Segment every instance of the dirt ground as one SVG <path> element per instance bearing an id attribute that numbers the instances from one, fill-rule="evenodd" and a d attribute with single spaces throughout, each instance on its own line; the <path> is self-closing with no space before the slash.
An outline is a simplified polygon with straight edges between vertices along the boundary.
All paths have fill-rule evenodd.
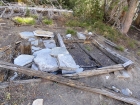
<path id="1" fill-rule="evenodd" d="M 44 99 L 44 105 L 129 105 L 127 104 L 110 98 L 97 94 L 95 94 L 80 90 L 70 87 L 59 84 L 58 83 L 45 80 L 42 80 L 42 82 L 29 83 L 23 84 L 13 85 L 15 84 L 10 83 L 10 87 L 4 88 L 0 88 L 0 105 L 31 105 L 33 101 L 34 100 L 39 98 Z M 127 79 L 119 79 L 112 73 L 107 74 L 103 75 L 90 77 L 86 78 L 78 79 L 78 81 L 83 82 L 91 87 L 102 88 L 114 86 L 120 89 L 130 88 L 129 89 L 133 92 L 132 97 L 134 97 L 140 100 L 140 56 L 137 55 L 136 52 L 138 49 L 134 51 L 130 49 L 127 50 L 129 51 L 121 52 L 116 50 L 106 45 L 108 47 L 126 57 L 132 60 L 135 64 L 133 69 L 128 72 L 131 74 L 131 78 Z M 26 31 L 33 31 L 37 29 L 50 30 L 48 31 L 58 32 L 62 35 L 65 35 L 66 29 L 67 28 L 56 28 L 45 26 L 15 26 L 14 23 L 9 20 L 1 20 L 1 23 L 6 23 L 6 27 L 0 27 L 1 28 L 0 33 L 0 48 L 1 48 L 8 45 L 14 45 L 15 42 L 23 40 L 19 37 L 19 32 Z M 140 41 L 140 37 L 139 39 L 140 34 L 138 31 L 136 35 L 136 40 Z M 107 64 L 104 64 L 107 61 L 103 60 L 100 60 L 104 65 L 108 65 L 111 63 Z M 131 30 L 128 35 L 131 37 L 133 36 Z M 103 43 L 101 38 L 97 39 L 102 43 Z M 3 60 L 7 61 L 7 59 L 1 58 L 1 60 Z M 106 79 L 106 76 L 109 76 L 109 79 Z M 82 64 L 83 64 L 83 62 L 75 61 L 78 62 Z M 8 55 L 7 53 L 5 56 Z M 98 60 L 98 55 L 97 58 Z M 88 58 L 87 61 L 89 60 Z"/>

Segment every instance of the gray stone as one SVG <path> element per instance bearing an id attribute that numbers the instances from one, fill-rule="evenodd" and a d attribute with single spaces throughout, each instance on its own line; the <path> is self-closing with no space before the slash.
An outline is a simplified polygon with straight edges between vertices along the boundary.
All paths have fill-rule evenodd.
<path id="1" fill-rule="evenodd" d="M 45 55 L 43 56 L 50 54 L 51 53 L 51 49 L 44 49 L 37 51 L 33 53 L 34 56 L 41 55 Z"/>
<path id="2" fill-rule="evenodd" d="M 51 55 L 55 57 L 56 57 L 60 54 L 69 54 L 69 53 L 65 47 L 56 47 L 51 50 Z"/>
<path id="3" fill-rule="evenodd" d="M 37 99 L 33 101 L 32 105 L 43 105 L 43 99 Z"/>
<path id="4" fill-rule="evenodd" d="M 79 73 L 83 72 L 83 68 L 79 68 L 76 70 L 62 70 L 62 74 L 68 74 Z"/>
<path id="5" fill-rule="evenodd" d="M 121 92 L 123 94 L 127 96 L 131 96 L 132 94 L 132 93 L 127 87 L 126 89 L 122 89 Z"/>
<path id="6" fill-rule="evenodd" d="M 21 66 L 24 66 L 32 62 L 34 57 L 35 56 L 29 55 L 21 54 L 23 55 L 20 55 L 14 60 L 14 64 Z"/>
<path id="7" fill-rule="evenodd" d="M 36 51 L 41 50 L 41 49 L 42 48 L 33 46 L 30 48 L 34 51 L 32 52 Z"/>
<path id="8" fill-rule="evenodd" d="M 31 45 L 33 45 L 38 46 L 39 42 L 38 40 L 33 40 L 35 41 L 31 41 Z"/>
<path id="9" fill-rule="evenodd" d="M 67 34 L 66 37 L 66 38 L 70 39 L 68 38 L 71 38 L 71 34 Z"/>
<path id="10" fill-rule="evenodd" d="M 120 92 L 120 89 L 119 89 L 114 86 L 112 86 L 112 88 L 115 92 L 119 93 L 117 92 Z"/>
<path id="11" fill-rule="evenodd" d="M 37 39 L 35 38 L 29 38 L 28 41 L 35 41 Z"/>
<path id="12" fill-rule="evenodd" d="M 33 32 L 35 36 L 48 37 L 54 37 L 54 36 L 53 32 L 40 30 L 37 30 L 33 31 Z"/>
<path id="13" fill-rule="evenodd" d="M 38 71 L 39 70 L 36 64 L 33 63 L 31 69 L 34 70 Z"/>
<path id="14" fill-rule="evenodd" d="M 34 62 L 38 65 L 39 69 L 39 70 L 44 71 L 51 72 L 59 70 L 58 69 L 57 59 L 51 56 L 47 53 L 45 54 L 46 53 L 42 54 L 38 54 L 36 57 L 35 59 L 34 57 Z"/>
<path id="15" fill-rule="evenodd" d="M 21 38 L 26 39 L 33 38 L 34 36 L 33 32 L 20 32 L 19 34 Z"/>
<path id="16" fill-rule="evenodd" d="M 52 49 L 52 48 L 56 47 L 56 44 L 54 40 L 44 40 L 43 42 L 45 47 L 48 48 Z"/>
<path id="17" fill-rule="evenodd" d="M 77 32 L 77 35 L 78 39 L 82 39 L 85 40 L 86 38 L 86 36 L 84 34 Z"/>
<path id="18" fill-rule="evenodd" d="M 57 58 L 58 58 L 58 60 L 59 68 L 65 70 L 75 70 L 79 68 L 78 64 L 77 66 L 74 60 L 70 54 L 59 54 Z"/>

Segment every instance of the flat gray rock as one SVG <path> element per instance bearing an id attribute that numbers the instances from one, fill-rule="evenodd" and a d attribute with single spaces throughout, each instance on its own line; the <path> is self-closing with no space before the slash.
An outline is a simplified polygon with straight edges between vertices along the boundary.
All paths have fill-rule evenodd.
<path id="1" fill-rule="evenodd" d="M 37 66 L 38 64 L 39 70 L 44 71 L 51 72 L 59 70 L 58 69 L 57 59 L 53 57 L 46 53 L 47 54 L 39 54 L 35 57 L 37 58 L 34 58 L 34 61 Z"/>
<path id="2" fill-rule="evenodd" d="M 43 42 L 45 47 L 48 48 L 52 49 L 52 48 L 56 47 L 56 44 L 54 40 L 44 40 Z"/>
<path id="3" fill-rule="evenodd" d="M 31 41 L 31 45 L 33 45 L 38 46 L 39 42 L 38 40 L 33 40 L 35 41 Z"/>
<path id="4" fill-rule="evenodd" d="M 51 55 L 55 57 L 56 57 L 60 54 L 69 54 L 69 53 L 65 47 L 56 47 L 51 50 Z"/>
<path id="5" fill-rule="evenodd" d="M 33 53 L 34 56 L 41 55 L 45 55 L 43 56 L 50 54 L 51 53 L 51 49 L 44 49 L 37 51 Z"/>
<path id="6" fill-rule="evenodd" d="M 27 39 L 35 37 L 33 33 L 34 32 L 20 32 L 19 34 L 21 38 L 26 39 Z"/>
<path id="7" fill-rule="evenodd" d="M 70 54 L 59 54 L 57 58 L 58 60 L 59 68 L 63 70 L 75 70 L 79 68 L 78 64 L 77 66 L 74 60 Z"/>
<path id="8" fill-rule="evenodd" d="M 14 60 L 14 64 L 21 66 L 24 66 L 32 62 L 34 57 L 35 56 L 29 55 L 21 54 L 23 55 L 20 55 Z"/>
<path id="9" fill-rule="evenodd" d="M 54 36 L 53 32 L 41 30 L 37 30 L 33 31 L 33 32 L 35 36 L 48 37 L 54 37 Z"/>
<path id="10" fill-rule="evenodd" d="M 85 40 L 86 38 L 87 37 L 83 34 L 79 32 L 77 32 L 77 35 L 78 39 L 82 39 Z"/>

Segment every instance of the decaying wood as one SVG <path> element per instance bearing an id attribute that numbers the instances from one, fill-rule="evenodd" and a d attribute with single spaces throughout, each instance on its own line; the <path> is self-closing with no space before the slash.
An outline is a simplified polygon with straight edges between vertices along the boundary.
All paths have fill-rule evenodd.
<path id="1" fill-rule="evenodd" d="M 40 71 L 36 71 L 26 68 L 22 68 L 24 67 L 17 66 L 13 64 L 1 61 L 0 62 L 0 67 L 11 70 L 16 72 L 23 73 L 23 74 L 35 76 L 43 78 L 48 80 L 57 82 L 61 84 L 77 88 L 83 90 L 87 91 L 91 93 L 95 93 L 103 95 L 114 99 L 122 101 L 128 103 L 136 105 L 140 105 L 140 100 L 130 97 L 123 96 L 123 95 L 108 91 L 109 90 L 102 89 L 92 88 L 88 86 L 83 83 L 81 83 L 77 81 L 68 79 L 60 76 L 54 75 Z"/>
<path id="2" fill-rule="evenodd" d="M 129 67 L 127 66 L 133 65 L 133 62 L 125 57 L 122 56 L 118 54 L 110 49 L 106 47 L 105 47 L 99 43 L 95 40 L 93 40 L 93 44 L 98 48 L 112 60 L 116 63 L 119 64 L 124 64 L 124 67 Z"/>
<path id="3" fill-rule="evenodd" d="M 31 43 L 29 42 L 24 41 L 20 43 L 20 48 L 21 54 L 31 54 Z"/>
<path id="4" fill-rule="evenodd" d="M 100 62 L 96 59 L 95 58 L 92 54 L 91 54 L 83 47 L 77 42 L 78 46 L 88 55 L 96 62 L 98 66 L 102 66 Z"/>
<path id="5" fill-rule="evenodd" d="M 112 72 L 117 71 L 124 70 L 124 68 L 122 64 L 117 64 L 119 65 L 116 65 L 105 67 L 95 69 L 91 70 L 87 70 L 80 73 L 70 74 L 66 74 L 62 76 L 66 76 L 72 78 L 79 78 L 88 77 L 96 75 L 99 75 Z"/>

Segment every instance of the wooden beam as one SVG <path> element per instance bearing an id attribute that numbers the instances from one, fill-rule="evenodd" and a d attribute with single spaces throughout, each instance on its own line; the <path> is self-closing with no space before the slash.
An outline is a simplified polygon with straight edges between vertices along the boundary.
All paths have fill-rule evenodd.
<path id="1" fill-rule="evenodd" d="M 23 73 L 23 74 L 35 76 L 43 78 L 48 80 L 57 82 L 61 84 L 77 88 L 83 90 L 87 91 L 91 93 L 95 93 L 103 95 L 114 99 L 122 101 L 127 103 L 136 105 L 140 105 L 140 100 L 136 99 L 137 98 L 127 97 L 120 94 L 114 93 L 104 89 L 92 88 L 88 86 L 83 83 L 73 80 L 59 76 L 50 74 L 45 72 L 32 70 L 31 69 L 18 66 L 14 65 L 15 64 L 8 63 L 1 61 L 0 62 L 0 67 L 11 70 L 16 72 Z"/>
<path id="2" fill-rule="evenodd" d="M 88 77 L 98 75 L 104 74 L 117 71 L 122 70 L 124 70 L 124 68 L 122 64 L 117 64 L 119 65 L 116 65 L 105 67 L 95 69 L 91 70 L 87 70 L 80 73 L 70 74 L 66 74 L 62 76 L 64 76 L 76 79 L 79 78 Z"/>
<path id="3" fill-rule="evenodd" d="M 13 10 L 16 9 L 17 11 L 17 7 L 19 9 L 25 10 L 29 9 L 30 10 L 43 11 L 49 11 L 58 12 L 62 12 L 73 13 L 73 11 L 64 9 L 57 9 L 47 8 L 35 7 L 31 7 L 17 6 L 0 6 L 0 9 L 3 9 L 7 8 L 12 10 L 13 8 Z"/>

